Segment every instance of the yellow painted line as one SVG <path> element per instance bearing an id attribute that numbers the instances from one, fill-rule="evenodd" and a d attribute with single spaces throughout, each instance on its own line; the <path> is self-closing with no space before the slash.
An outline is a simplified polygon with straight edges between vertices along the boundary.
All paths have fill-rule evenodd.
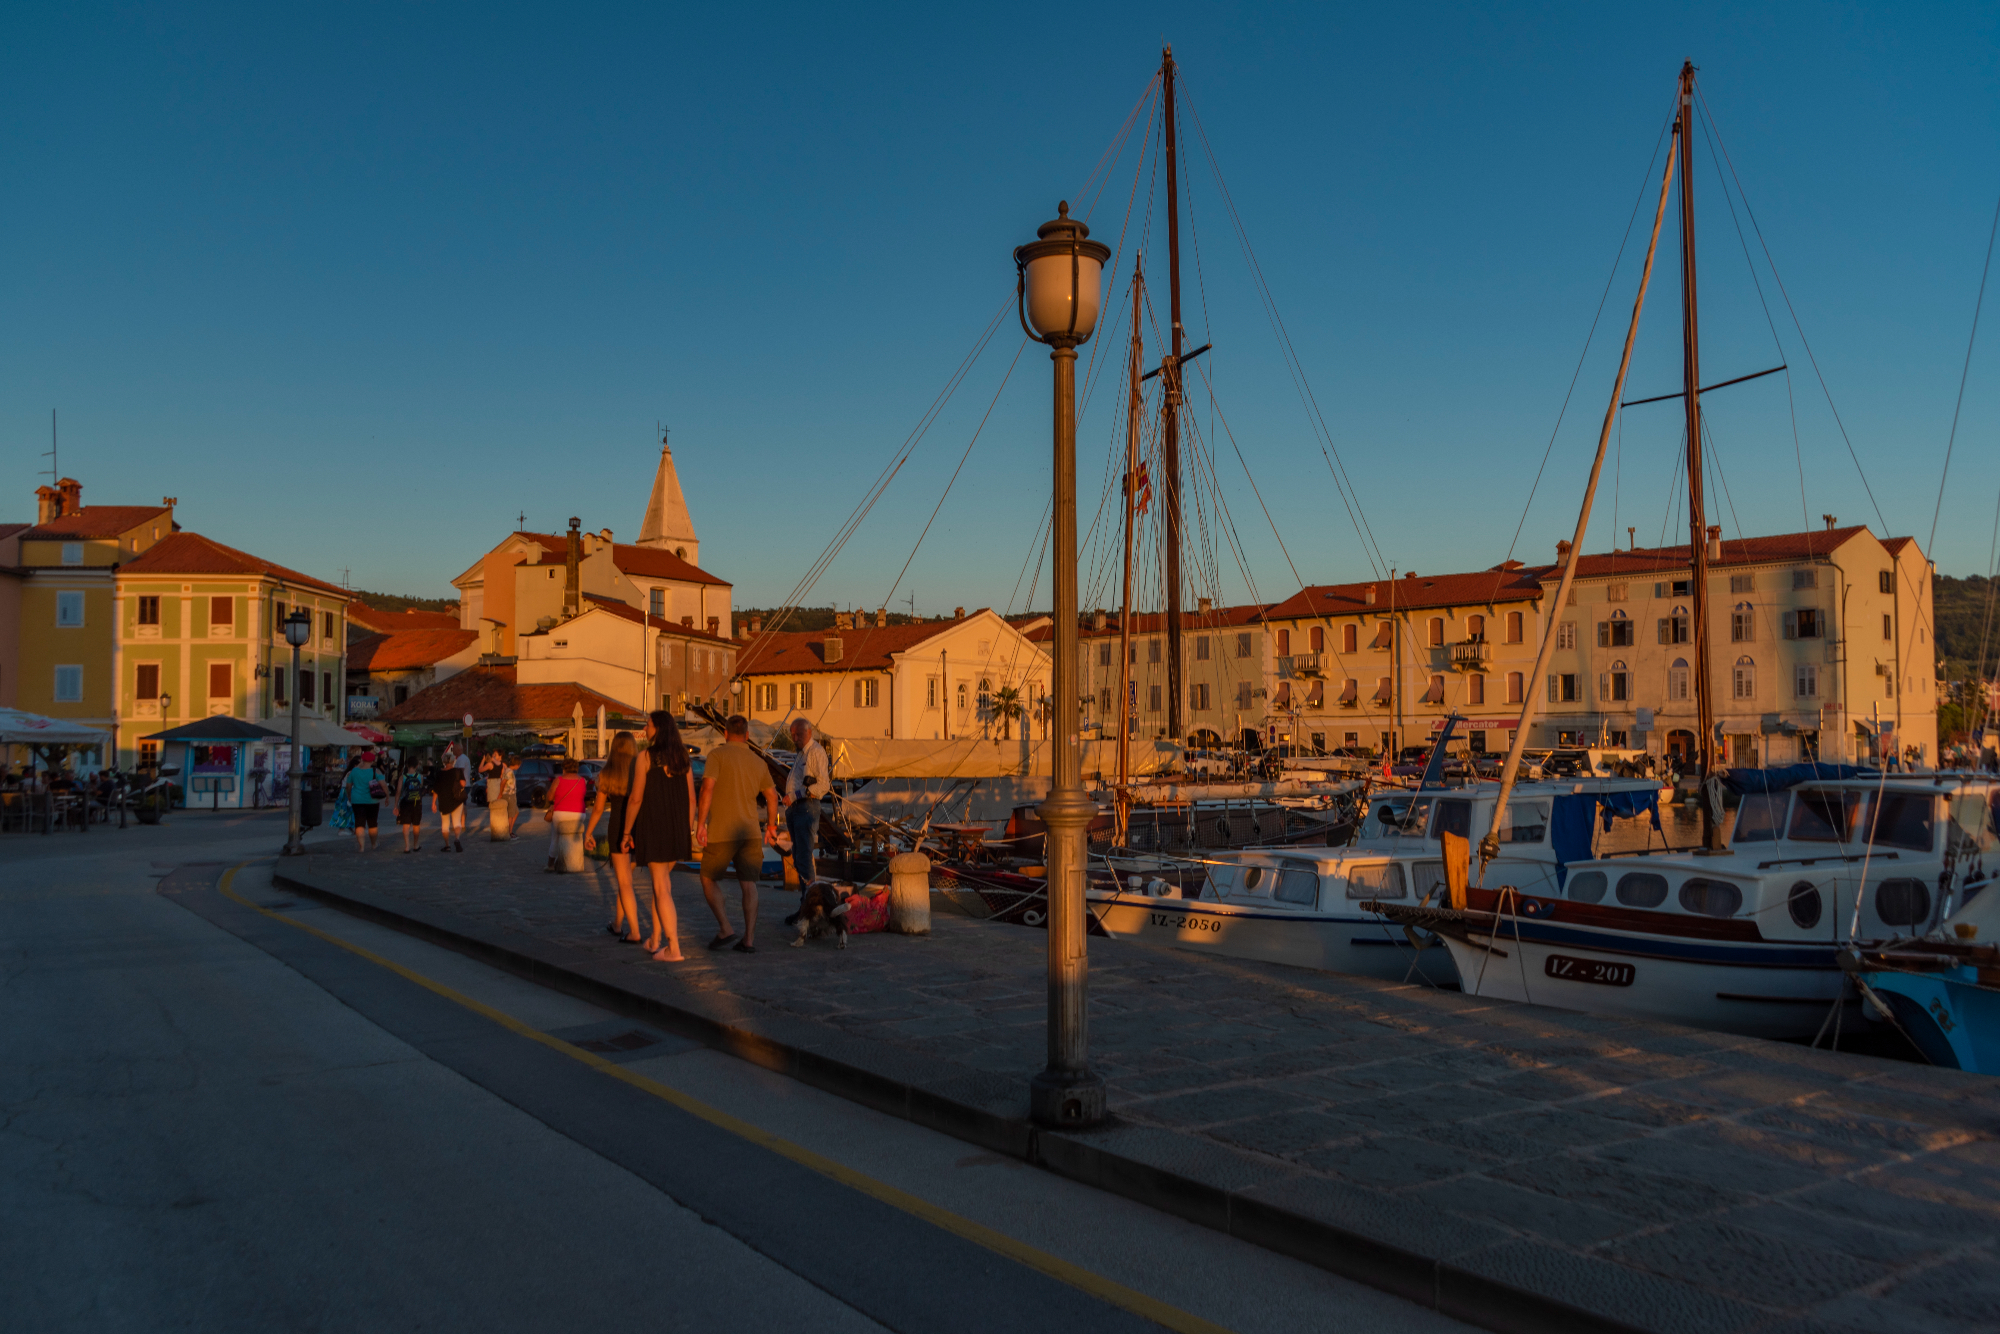
<path id="1" fill-rule="evenodd" d="M 218 891 L 234 902 L 353 953 L 515 1033 L 643 1091 L 730 1133 L 908 1214 L 1084 1292 L 1182 1334 L 1232 1334 L 1227 1328 L 1186 1312 L 867 1175 L 767 1131 L 678 1090 L 627 1069 L 603 1057 L 541 1031 L 508 1014 L 363 947 L 245 899 L 231 888 L 237 873 L 254 862 L 246 861 L 224 873 Z"/>

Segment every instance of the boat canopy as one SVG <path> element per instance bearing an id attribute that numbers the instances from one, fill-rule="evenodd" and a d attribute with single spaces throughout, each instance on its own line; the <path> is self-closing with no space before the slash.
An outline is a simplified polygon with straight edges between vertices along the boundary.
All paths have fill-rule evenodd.
<path id="1" fill-rule="evenodd" d="M 1739 794 L 1783 791 L 1805 782 L 1879 777 L 1879 771 L 1862 766 L 1820 763 L 1804 763 L 1765 769 L 1734 768 L 1721 775 L 1723 781 Z"/>

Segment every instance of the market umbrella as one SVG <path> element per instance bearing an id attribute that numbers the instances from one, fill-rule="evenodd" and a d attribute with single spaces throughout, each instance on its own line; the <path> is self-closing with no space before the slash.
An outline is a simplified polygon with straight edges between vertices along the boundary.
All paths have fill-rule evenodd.
<path id="1" fill-rule="evenodd" d="M 0 743 L 36 746 L 68 745 L 99 746 L 109 744 L 109 734 L 101 730 L 12 708 L 0 708 Z"/>

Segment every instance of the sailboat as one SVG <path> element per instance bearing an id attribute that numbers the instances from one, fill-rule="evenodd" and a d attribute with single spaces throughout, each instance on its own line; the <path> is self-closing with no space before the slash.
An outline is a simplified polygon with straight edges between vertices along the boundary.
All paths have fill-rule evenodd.
<path id="1" fill-rule="evenodd" d="M 1814 779 L 1744 798 L 1731 846 L 1726 846 L 1710 668 L 1706 520 L 1703 501 L 1701 398 L 1692 167 L 1695 71 L 1690 61 L 1680 73 L 1672 142 L 1628 334 L 1570 550 L 1580 552 L 1620 401 L 1674 178 L 1678 170 L 1689 547 L 1702 838 L 1697 849 L 1569 860 L 1553 886 L 1507 876 L 1499 845 L 1523 821 L 1512 806 L 1522 751 L 1538 701 L 1529 691 L 1490 815 L 1466 833 L 1479 844 L 1479 882 L 1444 886 L 1422 903 L 1375 901 L 1364 905 L 1383 920 L 1443 938 L 1467 993 L 1576 1010 L 1657 1018 L 1757 1036 L 1809 1039 L 1833 1022 L 1860 1022 L 1859 995 L 1841 964 L 1852 942 L 1929 934 L 1985 882 L 1981 857 L 1966 855 L 1966 820 L 1986 821 L 2000 787 L 1977 776 L 1854 774 Z M 1558 824 L 1595 818 L 1600 797 L 1581 788 L 1555 797 L 1549 817 Z M 1552 606 L 1565 606 L 1577 562 L 1567 562 Z M 1533 680 L 1546 672 L 1555 636 L 1545 632 Z"/>

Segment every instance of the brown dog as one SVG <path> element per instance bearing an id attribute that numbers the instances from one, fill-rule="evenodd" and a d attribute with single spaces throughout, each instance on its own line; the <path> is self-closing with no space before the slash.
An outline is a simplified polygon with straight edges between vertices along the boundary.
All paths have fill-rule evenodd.
<path id="1" fill-rule="evenodd" d="M 803 893 L 797 918 L 797 936 L 790 944 L 794 947 L 803 947 L 808 939 L 831 932 L 837 936 L 836 948 L 845 949 L 847 944 L 846 916 L 850 907 L 848 900 L 852 892 L 827 881 L 814 881 Z"/>

